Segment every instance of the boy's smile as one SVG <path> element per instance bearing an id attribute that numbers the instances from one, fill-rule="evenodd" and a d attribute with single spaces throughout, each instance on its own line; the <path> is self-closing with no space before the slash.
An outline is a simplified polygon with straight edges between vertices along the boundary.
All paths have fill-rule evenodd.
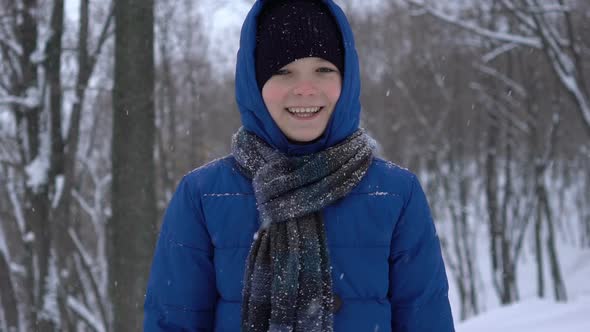
<path id="1" fill-rule="evenodd" d="M 262 96 L 266 106 L 273 120 L 289 140 L 297 142 L 309 142 L 315 140 L 323 134 L 341 92 L 341 75 L 336 66 L 326 60 L 314 56 L 293 61 L 282 68 L 265 83 L 262 89 Z"/>

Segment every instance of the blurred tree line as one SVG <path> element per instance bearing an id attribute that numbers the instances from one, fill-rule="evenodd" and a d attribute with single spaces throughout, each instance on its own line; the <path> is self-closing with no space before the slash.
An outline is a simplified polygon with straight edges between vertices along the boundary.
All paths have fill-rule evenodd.
<path id="1" fill-rule="evenodd" d="M 94 2 L 81 0 L 75 22 L 64 15 L 64 0 L 0 0 L 0 331 L 89 331 L 138 330 L 141 323 L 143 292 L 157 232 L 156 227 L 178 180 L 188 171 L 229 152 L 230 136 L 241 125 L 234 101 L 233 71 L 220 71 L 216 62 L 199 7 L 203 0 Z M 488 0 L 465 4 L 456 0 L 435 5 L 411 0 L 384 0 L 376 10 L 361 10 L 357 1 L 337 1 L 345 8 L 355 31 L 362 72 L 363 125 L 378 140 L 381 155 L 416 172 L 427 189 L 441 239 L 450 281 L 455 285 L 459 308 L 454 308 L 457 319 L 466 319 L 486 310 L 481 288 L 490 287 L 501 305 L 519 301 L 518 266 L 525 255 L 535 260 L 537 296 L 567 301 L 568 292 L 559 258 L 560 243 L 590 248 L 590 34 L 590 4 L 586 1 Z"/>

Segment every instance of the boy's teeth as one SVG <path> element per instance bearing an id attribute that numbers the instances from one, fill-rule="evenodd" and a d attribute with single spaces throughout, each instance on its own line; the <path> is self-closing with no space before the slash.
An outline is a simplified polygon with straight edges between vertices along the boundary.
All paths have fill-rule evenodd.
<path id="1" fill-rule="evenodd" d="M 321 108 L 322 107 L 309 107 L 305 108 L 288 108 L 288 111 L 292 113 L 314 113 L 318 112 Z"/>

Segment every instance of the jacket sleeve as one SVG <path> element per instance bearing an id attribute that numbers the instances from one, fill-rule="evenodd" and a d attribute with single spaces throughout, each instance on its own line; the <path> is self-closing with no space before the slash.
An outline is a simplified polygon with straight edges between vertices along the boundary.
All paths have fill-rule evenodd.
<path id="1" fill-rule="evenodd" d="M 167 331 L 213 331 L 217 296 L 214 266 L 212 261 L 213 251 L 211 240 L 206 228 L 200 202 L 200 195 L 196 193 L 196 183 L 190 183 L 188 175 L 184 177 L 178 186 L 165 213 L 151 268 L 144 306 L 144 332 Z"/>
<path id="2" fill-rule="evenodd" d="M 439 241 L 424 192 L 417 179 L 413 177 L 411 193 L 408 197 L 394 231 L 392 238 L 390 258 L 390 299 L 392 306 L 392 332 L 449 332 L 454 331 L 453 321 L 448 296 L 448 284 Z"/>

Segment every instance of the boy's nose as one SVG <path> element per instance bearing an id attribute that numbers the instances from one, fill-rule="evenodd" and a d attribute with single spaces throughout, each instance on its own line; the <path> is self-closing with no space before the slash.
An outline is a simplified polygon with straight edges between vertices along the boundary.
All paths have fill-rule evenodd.
<path id="1" fill-rule="evenodd" d="M 293 93 L 297 95 L 304 95 L 302 96 L 309 95 L 314 95 L 317 93 L 317 89 L 311 82 L 307 81 L 303 82 L 299 84 L 294 88 Z"/>

